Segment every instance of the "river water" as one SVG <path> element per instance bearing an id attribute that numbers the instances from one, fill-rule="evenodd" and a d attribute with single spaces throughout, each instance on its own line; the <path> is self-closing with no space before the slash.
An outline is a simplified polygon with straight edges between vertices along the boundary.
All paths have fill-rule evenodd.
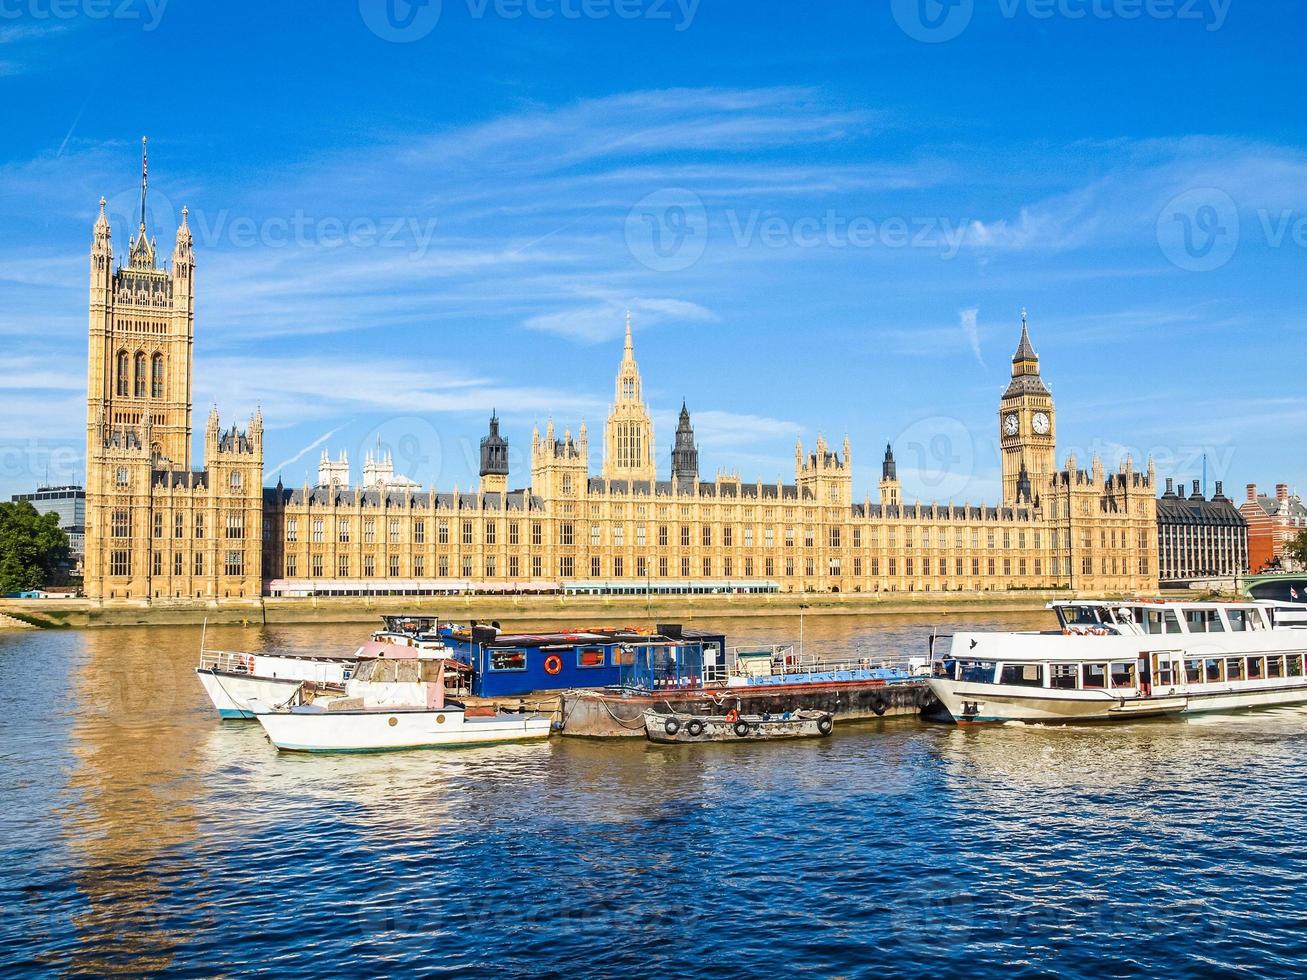
<path id="1" fill-rule="evenodd" d="M 1290 976 L 1307 970 L 1307 870 L 1301 821 L 1307 809 L 1307 713 L 1296 709 L 1106 727 L 956 729 L 902 718 L 839 726 L 833 739 L 803 743 L 670 747 L 556 738 L 545 744 L 450 751 L 328 757 L 277 755 L 256 724 L 216 720 L 193 676 L 198 628 L 0 633 L 0 971 L 24 974 L 222 974 L 676 976 Z M 922 652 L 929 625 L 909 620 L 810 618 L 803 627 L 808 649 L 836 655 L 875 651 Z M 366 627 L 210 628 L 210 647 L 352 649 Z M 798 621 L 768 620 L 757 626 L 721 623 L 734 642 L 797 640 Z M 1041 616 L 948 625 L 1014 628 L 1044 624 Z"/>

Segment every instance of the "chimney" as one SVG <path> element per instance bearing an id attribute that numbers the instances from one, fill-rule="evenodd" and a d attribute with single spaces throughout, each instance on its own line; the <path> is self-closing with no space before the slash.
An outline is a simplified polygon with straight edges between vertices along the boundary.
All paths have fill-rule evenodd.
<path id="1" fill-rule="evenodd" d="M 1257 498 L 1257 488 L 1256 484 L 1246 484 L 1247 501 L 1251 502 L 1255 502 Z"/>
<path id="2" fill-rule="evenodd" d="M 1202 499 L 1200 480 L 1195 479 L 1192 483 L 1192 498 L 1197 499 Z"/>
<path id="3" fill-rule="evenodd" d="M 1220 498 L 1224 498 L 1223 489 L 1223 481 L 1215 481 L 1215 492 L 1214 499 Z"/>
<path id="4" fill-rule="evenodd" d="M 1276 489 L 1276 494 L 1277 500 L 1283 503 L 1287 502 L 1289 498 L 1289 488 L 1287 484 L 1277 484 Z"/>
<path id="5" fill-rule="evenodd" d="M 1165 495 L 1168 496 L 1172 495 L 1174 491 L 1174 483 L 1173 478 L 1167 478 L 1166 483 Z"/>

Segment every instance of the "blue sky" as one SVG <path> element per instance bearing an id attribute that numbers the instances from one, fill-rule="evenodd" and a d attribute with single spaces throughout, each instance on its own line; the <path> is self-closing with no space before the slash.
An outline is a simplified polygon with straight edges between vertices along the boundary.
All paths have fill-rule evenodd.
<path id="1" fill-rule="evenodd" d="M 110 198 L 116 250 L 124 251 L 139 178 L 139 136 L 150 135 L 151 229 L 169 249 L 181 205 L 189 206 L 199 262 L 195 376 L 197 433 L 214 399 L 228 422 L 264 408 L 268 481 L 302 482 L 323 446 L 360 458 L 380 438 L 404 471 L 443 488 L 474 481 L 476 442 L 496 407 L 512 446 L 513 485 L 525 484 L 531 424 L 590 425 L 594 468 L 629 307 L 664 470 L 682 397 L 694 413 L 704 474 L 737 470 L 745 479 L 792 480 L 794 440 L 853 440 L 856 495 L 874 494 L 884 443 L 894 441 L 908 497 L 993 500 L 998 486 L 996 409 L 1024 307 L 1059 409 L 1059 453 L 1155 456 L 1163 476 L 1220 478 L 1240 493 L 1244 482 L 1307 484 L 1299 434 L 1307 418 L 1303 311 L 1307 279 L 1307 172 L 1302 105 L 1307 7 L 1288 0 L 899 0 L 804 5 L 713 0 L 349 0 L 339 4 L 94 0 L 0 0 L 0 334 L 8 361 L 0 381 L 0 494 L 80 476 L 85 412 L 86 255 L 99 195 Z"/>

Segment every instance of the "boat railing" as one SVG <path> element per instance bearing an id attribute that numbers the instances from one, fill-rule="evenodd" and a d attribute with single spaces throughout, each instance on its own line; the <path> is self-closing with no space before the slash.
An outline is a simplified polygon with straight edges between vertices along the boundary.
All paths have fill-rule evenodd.
<path id="1" fill-rule="evenodd" d="M 797 651 L 793 645 L 778 644 L 769 646 L 737 647 L 728 649 L 727 664 L 720 666 L 705 665 L 704 676 L 708 683 L 724 683 L 733 678 L 745 678 L 762 676 L 779 677 L 820 673 L 838 673 L 884 669 L 916 673 L 922 669 L 924 662 L 920 659 L 868 656 L 832 659 Z M 767 673 L 761 673 L 747 666 L 750 662 L 760 660 L 761 653 L 770 653 L 770 660 Z"/>
<path id="2" fill-rule="evenodd" d="M 216 670 L 231 673 L 252 673 L 254 666 L 254 655 L 249 653 L 208 649 L 201 651 L 199 665 L 200 669 L 209 670 Z"/>

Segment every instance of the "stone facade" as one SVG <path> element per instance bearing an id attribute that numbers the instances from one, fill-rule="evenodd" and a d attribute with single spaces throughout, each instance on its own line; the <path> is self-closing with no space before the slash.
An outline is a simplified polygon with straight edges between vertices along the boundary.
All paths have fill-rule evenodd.
<path id="1" fill-rule="evenodd" d="M 1200 483 L 1194 480 L 1191 495 L 1185 496 L 1183 482 L 1177 492 L 1171 479 L 1167 479 L 1165 491 L 1157 503 L 1159 560 L 1159 577 L 1161 584 L 1171 586 L 1187 585 L 1197 581 L 1234 580 L 1248 571 L 1248 526 L 1242 514 L 1224 494 L 1222 482 L 1216 482 L 1216 492 L 1210 500 L 1203 496 Z"/>
<path id="2" fill-rule="evenodd" d="M 156 242 L 147 237 L 143 169 L 141 222 L 125 262 L 115 269 L 111 231 L 102 197 L 91 248 L 88 366 L 85 592 L 91 597 L 144 599 L 253 597 L 261 593 L 262 476 L 262 418 L 256 413 L 246 430 L 221 429 L 215 407 L 206 425 L 204 468 L 191 468 L 192 363 L 194 335 L 195 261 L 185 208 L 169 266 L 158 265 Z"/>
<path id="3" fill-rule="evenodd" d="M 188 460 L 194 263 L 184 217 L 171 270 L 155 269 L 152 244 L 133 243 L 131 265 L 111 273 L 108 224 L 101 217 L 92 254 L 91 365 L 88 410 L 88 562 L 95 551 L 95 574 L 87 576 L 87 593 L 108 598 L 315 593 L 429 593 L 461 588 L 513 591 L 555 590 L 568 581 L 601 580 L 615 584 L 760 584 L 788 592 L 924 592 L 1071 589 L 1097 593 L 1150 592 L 1157 588 L 1156 505 L 1153 469 L 1106 474 L 1098 458 L 1083 470 L 1072 456 L 1061 470 L 1055 467 L 1055 409 L 1024 319 L 1010 382 L 999 407 L 1004 499 L 994 505 L 905 502 L 890 446 L 883 460 L 877 500 L 852 498 L 852 446 L 796 445 L 793 482 L 745 482 L 735 473 L 701 480 L 688 408 L 682 414 L 666 480 L 657 479 L 654 429 L 635 355 L 629 316 L 599 475 L 591 475 L 587 426 L 558 433 L 552 421 L 531 435 L 529 486 L 509 490 L 508 446 L 494 417 L 483 445 L 477 490 L 439 492 L 375 478 L 349 487 L 347 461 L 323 460 L 327 478 L 316 487 L 262 489 L 262 419 L 256 414 L 246 431 L 220 431 L 215 410 L 206 429 L 205 469 L 192 471 Z M 149 359 L 162 354 L 162 394 L 136 391 L 130 367 L 138 353 Z M 128 373 L 114 373 L 125 352 Z"/>
<path id="4" fill-rule="evenodd" d="M 1008 496 L 1000 505 L 904 504 L 892 450 L 887 447 L 877 501 L 852 499 L 852 451 L 847 438 L 838 451 L 819 437 L 811 450 L 796 445 L 794 482 L 744 482 L 734 474 L 699 480 L 688 410 L 684 412 L 666 481 L 646 478 L 656 448 L 628 325 L 600 476 L 591 476 L 587 427 L 558 432 L 552 421 L 532 433 L 530 486 L 508 492 L 497 420 L 492 419 L 478 492 L 389 492 L 333 486 L 269 491 L 266 569 L 278 592 L 439 591 L 469 582 L 473 587 L 523 591 L 555 588 L 563 581 L 598 580 L 638 587 L 647 582 L 775 583 L 781 591 L 862 592 L 928 592 L 1071 588 L 1093 592 L 1151 592 L 1157 588 L 1156 505 L 1152 471 L 1106 474 L 1100 461 L 1050 472 L 1053 407 L 1025 326 L 1013 365 L 1014 384 L 1002 398 L 1000 426 L 1017 417 L 1016 433 L 1003 432 Z"/>

